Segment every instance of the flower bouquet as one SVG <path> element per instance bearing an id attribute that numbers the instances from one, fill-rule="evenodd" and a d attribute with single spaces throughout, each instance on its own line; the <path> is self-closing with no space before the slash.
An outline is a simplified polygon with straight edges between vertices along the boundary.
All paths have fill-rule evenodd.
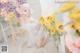
<path id="1" fill-rule="evenodd" d="M 21 27 L 21 20 L 20 19 L 26 17 L 25 15 L 27 15 L 28 16 L 29 15 L 29 12 L 27 12 L 30 9 L 27 7 L 29 9 L 25 10 L 26 8 L 25 6 L 22 6 L 27 2 L 24 1 L 23 0 L 14 0 L 14 1 L 10 1 L 10 0 L 0 0 L 0 19 L 3 19 L 5 23 L 6 22 L 6 24 L 8 24 L 8 27 L 10 31 L 10 35 L 12 35 L 12 38 L 14 41 L 15 42 L 16 39 L 16 35 L 19 35 L 17 34 L 17 31 L 18 33 L 23 33 L 24 30 L 21 30 L 19 29 Z M 22 9 L 23 11 L 17 11 Z M 22 8 L 24 8 L 23 10 Z M 1 24 L 3 24 L 2 22 Z M 19 9 L 17 10 L 17 9 Z M 26 11 L 24 12 L 24 11 Z M 21 13 L 22 13 L 22 14 Z"/>
<path id="2" fill-rule="evenodd" d="M 46 31 L 48 31 L 50 36 L 56 39 L 57 38 L 59 38 L 60 34 L 60 32 L 63 32 L 62 25 L 59 21 L 56 20 L 54 16 L 50 16 L 46 18 L 45 17 L 41 17 L 40 20 L 41 27 L 42 25 L 43 27 Z"/>

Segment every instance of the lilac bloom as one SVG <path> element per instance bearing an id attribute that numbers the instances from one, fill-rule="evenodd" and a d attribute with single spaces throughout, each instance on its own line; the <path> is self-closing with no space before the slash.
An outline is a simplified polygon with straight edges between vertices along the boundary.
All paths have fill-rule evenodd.
<path id="1" fill-rule="evenodd" d="M 17 0 L 18 3 L 21 4 L 27 3 L 27 1 L 25 0 Z"/>
<path id="2" fill-rule="evenodd" d="M 4 7 L 4 4 L 0 3 L 0 9 Z"/>
<path id="3" fill-rule="evenodd" d="M 6 10 L 9 11 L 14 11 L 16 7 L 11 3 L 9 2 L 4 6 L 6 6 Z"/>

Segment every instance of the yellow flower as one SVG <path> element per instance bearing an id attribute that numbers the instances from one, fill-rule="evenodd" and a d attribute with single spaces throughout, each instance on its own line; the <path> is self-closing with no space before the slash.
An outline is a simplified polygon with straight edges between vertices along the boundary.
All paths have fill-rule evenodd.
<path id="1" fill-rule="evenodd" d="M 47 29 L 50 30 L 50 32 L 52 32 L 52 33 L 54 32 L 55 33 L 58 30 L 62 32 L 63 31 L 63 29 L 62 30 L 60 26 L 63 24 L 60 21 L 55 20 L 56 19 L 50 16 L 48 17 L 48 19 L 45 18 L 43 17 L 40 18 L 40 22 L 42 25 L 45 26 Z M 56 23 L 53 25 L 50 23 L 53 21 Z M 63 27 L 63 26 L 62 27 Z"/>
<path id="2" fill-rule="evenodd" d="M 78 8 L 74 9 L 71 13 L 70 11 L 69 18 L 73 21 L 72 26 L 72 27 L 75 31 L 75 29 L 80 30 L 80 8 Z"/>
<path id="3" fill-rule="evenodd" d="M 78 23 L 80 23 L 80 8 L 78 8 L 74 10 L 69 14 L 69 18 Z"/>
<path id="4" fill-rule="evenodd" d="M 56 29 L 61 32 L 64 32 L 63 26 L 61 22 L 56 20 L 55 25 Z"/>
<path id="5" fill-rule="evenodd" d="M 76 29 L 80 29 L 80 23 L 74 23 L 75 30 Z"/>
<path id="6" fill-rule="evenodd" d="M 70 3 L 66 3 L 60 7 L 60 11 L 61 13 L 64 12 L 71 10 L 75 7 L 75 3 L 69 2 Z"/>
<path id="7" fill-rule="evenodd" d="M 6 17 L 6 18 L 8 21 L 13 20 L 14 17 L 15 19 L 15 15 L 16 16 L 14 12 L 9 12 Z"/>
<path id="8" fill-rule="evenodd" d="M 46 21 L 48 20 L 46 19 L 44 24 L 48 29 L 51 25 L 50 22 Z"/>
<path id="9" fill-rule="evenodd" d="M 55 33 L 56 31 L 56 30 L 55 26 L 51 26 L 50 28 L 50 32 Z"/>
<path id="10" fill-rule="evenodd" d="M 80 31 L 80 23 L 74 23 L 71 25 L 71 29 L 72 27 L 75 31 L 76 30 Z"/>
<path id="11" fill-rule="evenodd" d="M 50 25 L 50 23 L 48 22 L 46 17 L 41 17 L 40 20 L 40 24 L 46 26 L 44 27 L 49 27 Z"/>
<path id="12" fill-rule="evenodd" d="M 49 20 L 47 21 L 51 23 L 55 20 L 55 16 L 48 16 L 47 20 Z"/>
<path id="13" fill-rule="evenodd" d="M 41 17 L 39 21 L 41 25 L 44 25 L 45 21 L 45 18 L 43 17 Z"/>
<path id="14" fill-rule="evenodd" d="M 72 24 L 69 24 L 69 27 L 75 29 L 73 22 Z"/>

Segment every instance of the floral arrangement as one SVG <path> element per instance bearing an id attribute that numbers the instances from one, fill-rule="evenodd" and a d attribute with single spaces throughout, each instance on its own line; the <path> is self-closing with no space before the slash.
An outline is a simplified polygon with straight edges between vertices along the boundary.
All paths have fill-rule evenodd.
<path id="1" fill-rule="evenodd" d="M 78 30 L 80 34 L 80 9 L 78 8 L 76 9 L 74 9 L 71 13 L 70 11 L 69 17 L 72 21 L 73 22 L 72 25 L 71 25 L 74 30 Z"/>
<path id="2" fill-rule="evenodd" d="M 70 11 L 76 7 L 74 6 L 76 6 L 74 2 L 69 2 L 65 3 L 60 7 L 58 12 L 60 13 L 64 13 L 65 12 Z M 65 8 L 65 6 L 66 6 L 66 7 Z"/>
<path id="3" fill-rule="evenodd" d="M 57 20 L 56 16 L 60 13 L 64 13 L 68 11 L 70 11 L 75 8 L 75 3 L 69 2 L 70 3 L 66 3 L 59 8 L 57 12 L 53 13 L 55 14 L 47 17 L 41 17 L 40 20 L 41 25 L 47 30 L 50 34 L 51 35 L 54 37 L 59 37 L 60 33 L 64 32 L 63 26 L 61 22 L 62 21 Z M 66 6 L 66 7 L 65 8 L 65 6 Z M 55 16 L 54 17 L 54 15 L 55 15 Z"/>
<path id="4" fill-rule="evenodd" d="M 24 7 L 22 5 L 26 3 L 26 1 L 22 0 L 13 0 L 15 1 L 7 0 L 0 0 L 0 17 L 4 17 L 2 18 L 9 23 L 14 24 L 18 26 L 20 25 L 19 21 L 20 22 L 19 18 L 21 18 L 19 17 L 23 15 L 20 14 L 21 12 L 17 10 L 18 8 L 21 9 L 20 7 Z M 24 9 L 23 8 L 23 10 L 24 10 Z M 25 11 L 26 11 L 26 10 L 25 9 Z"/>
<path id="5" fill-rule="evenodd" d="M 17 35 L 25 32 L 23 31 L 25 30 L 20 29 L 22 30 L 18 30 L 17 31 L 16 26 L 17 28 L 21 26 L 22 21 L 25 22 L 23 21 L 28 20 L 24 18 L 29 17 L 30 17 L 30 11 L 29 6 L 26 1 L 27 0 L 0 0 L 0 19 L 3 19 L 8 25 L 9 23 L 10 31 L 11 31 L 10 35 L 12 35 L 12 37 L 13 41 L 12 41 L 15 46 L 16 41 L 15 43 L 16 39 L 16 33 Z"/>
<path id="6" fill-rule="evenodd" d="M 78 30 L 79 34 L 80 32 L 80 8 L 76 8 L 76 4 L 73 2 L 70 2 L 66 3 L 60 7 L 59 11 L 57 12 L 60 13 L 64 13 L 69 12 L 69 18 L 71 21 L 71 23 L 69 24 L 74 30 Z M 66 7 L 65 8 L 65 6 L 66 6 Z"/>
<path id="7" fill-rule="evenodd" d="M 62 23 L 60 21 L 56 20 L 55 16 L 48 16 L 47 18 L 45 17 L 41 17 L 39 21 L 40 21 L 41 26 L 43 26 L 45 30 L 49 32 L 49 35 L 55 38 L 59 38 L 61 32 L 63 32 L 62 25 Z"/>

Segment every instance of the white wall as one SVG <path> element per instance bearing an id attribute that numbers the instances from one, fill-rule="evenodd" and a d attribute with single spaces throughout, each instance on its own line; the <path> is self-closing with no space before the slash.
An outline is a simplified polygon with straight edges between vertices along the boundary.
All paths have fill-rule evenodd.
<path id="1" fill-rule="evenodd" d="M 30 5 L 32 9 L 33 13 L 32 11 L 32 16 L 35 18 L 39 18 L 41 15 L 41 9 L 40 0 L 27 0 L 27 1 Z"/>
<path id="2" fill-rule="evenodd" d="M 42 10 L 42 14 L 43 16 L 47 16 L 52 14 L 56 11 L 59 6 L 59 4 L 57 4 L 56 5 L 55 0 L 40 0 Z"/>
<path id="3" fill-rule="evenodd" d="M 36 1 L 31 0 L 27 0 L 27 1 L 30 5 L 33 11 L 32 17 L 33 15 L 34 18 L 38 18 L 42 15 L 43 16 L 47 16 L 53 14 L 53 12 L 54 12 L 58 9 L 56 8 L 60 6 L 57 4 L 57 6 L 54 2 L 54 0 L 34 0 Z"/>

